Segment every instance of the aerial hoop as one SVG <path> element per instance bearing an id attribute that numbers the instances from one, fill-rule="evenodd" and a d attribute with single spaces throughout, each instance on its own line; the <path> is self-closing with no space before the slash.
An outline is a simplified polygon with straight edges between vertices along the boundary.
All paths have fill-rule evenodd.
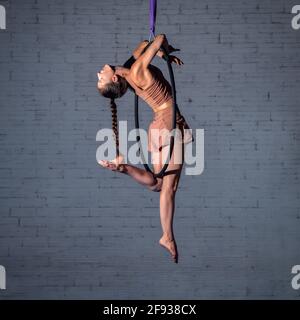
<path id="1" fill-rule="evenodd" d="M 172 92 L 173 102 L 172 111 L 173 109 L 172 116 L 172 126 L 173 128 L 171 137 L 169 154 L 166 162 L 162 168 L 160 172 L 155 174 L 150 168 L 146 162 L 144 156 L 141 146 L 139 148 L 139 152 L 140 152 L 144 167 L 149 172 L 151 172 L 154 177 L 159 177 L 159 178 L 163 177 L 164 174 L 167 169 L 168 166 L 172 156 L 174 145 L 174 138 L 176 126 L 176 117 L 178 109 L 177 105 L 176 96 L 176 90 L 173 70 L 171 64 L 169 57 L 169 56 L 166 51 L 165 48 L 161 47 L 167 62 L 170 77 Z M 137 95 L 135 93 L 135 126 L 139 133 L 139 119 L 138 110 L 139 102 L 138 104 L 139 99 Z M 137 142 L 141 143 L 140 142 L 140 137 L 141 136 L 137 135 Z"/>
<path id="2" fill-rule="evenodd" d="M 155 174 L 150 168 L 146 162 L 144 156 L 142 149 L 140 144 L 139 151 L 145 168 L 148 172 L 151 172 L 154 177 L 162 177 L 167 169 L 172 156 L 174 145 L 175 134 L 176 124 L 176 117 L 178 109 L 176 98 L 176 91 L 175 84 L 174 75 L 170 60 L 169 55 L 163 46 L 161 46 L 161 50 L 163 51 L 164 55 L 163 57 L 167 62 L 169 72 L 172 91 L 173 102 L 172 111 L 173 109 L 172 116 L 172 134 L 170 138 L 171 139 L 170 144 L 170 148 L 166 163 L 165 163 L 160 172 Z M 149 5 L 149 26 L 150 24 L 149 45 L 150 45 L 151 36 L 155 37 L 155 31 L 157 0 L 150 0 Z M 138 97 L 135 92 L 135 126 L 139 133 L 139 119 L 138 110 L 139 102 Z M 138 134 L 136 140 L 140 143 L 140 137 Z M 146 50 L 147 46 L 144 50 Z"/>

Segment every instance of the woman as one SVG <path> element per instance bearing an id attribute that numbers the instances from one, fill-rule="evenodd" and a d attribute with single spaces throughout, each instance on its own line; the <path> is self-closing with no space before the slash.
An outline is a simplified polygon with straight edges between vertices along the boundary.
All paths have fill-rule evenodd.
<path id="1" fill-rule="evenodd" d="M 137 95 L 147 102 L 154 112 L 154 118 L 149 127 L 148 138 L 148 149 L 151 153 L 154 173 L 159 173 L 165 162 L 164 156 L 168 156 L 170 140 L 168 135 L 165 134 L 157 138 L 152 132 L 152 129 L 165 129 L 172 130 L 172 110 L 173 102 L 171 86 L 161 73 L 160 69 L 150 64 L 152 60 L 156 55 L 163 57 L 161 46 L 169 53 L 177 50 L 170 46 L 164 33 L 156 36 L 153 42 L 144 41 L 134 50 L 133 55 L 123 66 L 111 66 L 106 64 L 98 74 L 98 89 L 103 96 L 109 98 L 112 112 L 112 126 L 115 134 L 117 147 L 118 149 L 119 144 L 117 124 L 117 116 L 115 99 L 120 97 L 126 92 L 128 87 L 135 91 Z M 194 136 L 187 130 L 185 135 L 183 129 L 189 129 L 184 117 L 177 111 L 176 125 L 184 137 L 183 142 L 175 136 L 173 152 L 167 170 L 162 178 L 155 178 L 150 172 L 128 164 L 122 164 L 122 157 L 120 156 L 111 161 L 105 161 L 101 160 L 100 163 L 103 167 L 129 175 L 136 181 L 153 191 L 160 192 L 160 216 L 163 234 L 158 243 L 166 248 L 172 256 L 175 263 L 178 263 L 178 253 L 173 231 L 173 221 L 175 202 L 175 195 L 183 165 L 184 150 L 183 145 L 192 141 Z M 179 58 L 169 55 L 170 61 L 179 65 L 184 64 Z"/>

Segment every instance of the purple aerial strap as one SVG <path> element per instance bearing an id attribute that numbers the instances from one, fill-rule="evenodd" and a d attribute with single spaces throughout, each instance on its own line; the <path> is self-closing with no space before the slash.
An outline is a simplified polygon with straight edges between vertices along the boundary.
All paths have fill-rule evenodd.
<path id="1" fill-rule="evenodd" d="M 151 36 L 155 37 L 155 31 L 156 13 L 157 1 L 155 0 L 150 0 L 150 8 L 149 17 L 150 29 L 149 42 L 151 38 Z"/>

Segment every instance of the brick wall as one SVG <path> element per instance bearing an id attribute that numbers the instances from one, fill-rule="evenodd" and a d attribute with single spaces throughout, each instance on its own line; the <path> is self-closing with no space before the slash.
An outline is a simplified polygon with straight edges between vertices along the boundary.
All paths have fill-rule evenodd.
<path id="1" fill-rule="evenodd" d="M 174 226 L 179 252 L 179 264 L 175 265 L 158 243 L 161 233 L 159 214 L 159 194 L 151 192 L 125 176 L 105 170 L 97 164 L 95 157 L 98 144 L 95 139 L 98 130 L 111 125 L 108 103 L 96 90 L 96 72 L 105 63 L 123 63 L 140 40 L 148 38 L 148 1 L 136 0 L 103 1 L 51 0 L 0 0 L 7 10 L 7 30 L 0 31 L 0 264 L 6 267 L 8 289 L 0 291 L 0 299 L 62 299 L 66 298 L 129 299 L 272 298 L 300 298 L 300 292 L 291 288 L 291 267 L 300 263 L 299 245 L 300 231 L 299 160 L 300 119 L 299 106 L 300 31 L 291 29 L 291 8 L 298 2 L 287 0 L 226 1 L 214 0 L 207 1 L 178 0 L 158 1 L 157 33 L 166 33 L 171 44 L 181 49 L 179 56 L 185 63 L 182 67 L 174 66 L 179 106 L 192 128 L 203 128 L 205 132 L 205 170 L 200 176 L 182 176 L 177 194 Z M 134 128 L 133 94 L 129 93 L 117 102 L 119 120 L 128 120 L 128 128 Z M 144 128 L 149 124 L 151 113 L 144 104 L 140 123 Z M 157 59 L 153 61 L 165 71 L 167 67 Z"/>

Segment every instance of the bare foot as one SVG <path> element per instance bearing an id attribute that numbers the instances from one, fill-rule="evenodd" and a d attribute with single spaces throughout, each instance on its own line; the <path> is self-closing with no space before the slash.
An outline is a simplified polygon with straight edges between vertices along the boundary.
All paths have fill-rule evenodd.
<path id="1" fill-rule="evenodd" d="M 113 163 L 117 165 L 122 164 L 124 161 L 124 156 L 120 153 L 119 152 L 119 156 L 112 160 L 110 161 Z"/>
<path id="2" fill-rule="evenodd" d="M 178 256 L 177 247 L 176 243 L 174 239 L 171 239 L 165 236 L 162 236 L 160 240 L 159 239 L 159 244 L 167 249 L 170 253 L 175 263 L 178 263 Z"/>
<path id="3" fill-rule="evenodd" d="M 125 172 L 125 168 L 123 164 L 116 165 L 114 162 L 105 160 L 100 160 L 99 163 L 101 165 L 104 167 L 113 171 Z"/>
<path id="4" fill-rule="evenodd" d="M 123 164 L 122 164 L 124 160 L 124 156 L 120 153 L 118 157 L 110 161 L 105 160 L 101 160 L 100 159 L 99 164 L 106 168 L 111 169 L 109 170 L 123 172 L 125 171 L 125 168 Z"/>

